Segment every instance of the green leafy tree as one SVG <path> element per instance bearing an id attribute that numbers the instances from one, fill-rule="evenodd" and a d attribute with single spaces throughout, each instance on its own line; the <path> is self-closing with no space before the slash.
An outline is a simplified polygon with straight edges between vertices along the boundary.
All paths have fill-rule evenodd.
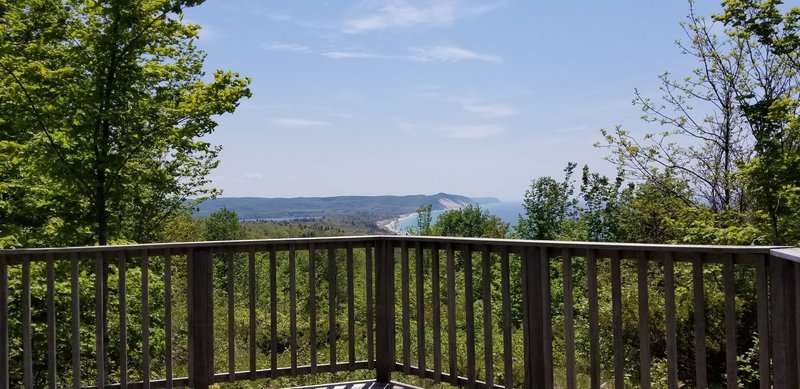
<path id="1" fill-rule="evenodd" d="M 754 158 L 742 167 L 742 175 L 758 209 L 768 216 L 772 242 L 780 244 L 800 242 L 800 230 L 796 227 L 800 217 L 800 211 L 796 206 L 800 189 L 800 100 L 797 96 L 800 86 L 800 7 L 793 7 L 784 13 L 781 8 L 781 1 L 771 0 L 759 1 L 755 0 L 733 1 L 723 2 L 724 12 L 715 17 L 730 27 L 728 35 L 747 41 L 751 60 L 746 63 L 752 79 L 749 87 L 737 96 L 740 110 L 752 128 L 754 139 Z"/>
<path id="2" fill-rule="evenodd" d="M 240 223 L 236 212 L 223 208 L 218 211 L 211 213 L 204 223 L 204 241 L 211 241 L 238 240 L 244 239 L 245 235 L 244 228 Z"/>
<path id="3" fill-rule="evenodd" d="M 205 177 L 217 164 L 218 148 L 201 139 L 215 130 L 217 115 L 233 112 L 242 98 L 250 96 L 249 80 L 233 72 L 217 71 L 207 78 L 202 70 L 205 54 L 194 45 L 200 26 L 182 22 L 182 9 L 200 4 L 197 0 L 93 1 L 74 0 L 56 1 L 22 0 L 0 3 L 0 128 L 0 147 L 11 152 L 0 154 L 2 212 L 20 227 L 12 229 L 5 225 L 0 235 L 13 236 L 22 244 L 102 244 L 121 239 L 151 241 L 160 224 L 170 215 L 185 206 L 188 198 L 198 199 L 216 194 Z M 44 228 L 54 231 L 50 236 L 27 236 L 26 232 Z M 39 209 L 33 216 L 24 215 L 35 206 Z"/>
<path id="4" fill-rule="evenodd" d="M 571 177 L 577 164 L 569 162 L 564 170 L 565 176 L 563 181 L 559 182 L 550 177 L 541 177 L 534 180 L 524 196 L 523 205 L 525 212 L 525 216 L 520 216 L 516 229 L 517 236 L 523 239 L 538 239 L 551 240 L 558 239 L 564 231 L 566 222 L 574 217 L 575 208 L 577 204 L 576 200 L 572 197 L 574 193 L 574 183 Z"/>
<path id="5" fill-rule="evenodd" d="M 422 236 L 431 235 L 432 231 L 431 227 L 432 225 L 432 204 L 427 204 L 417 209 L 417 218 L 416 225 L 414 226 L 407 227 L 406 232 L 411 235 L 420 235 Z"/>
<path id="6" fill-rule="evenodd" d="M 502 238 L 507 236 L 509 229 L 509 225 L 496 216 L 490 214 L 486 209 L 482 209 L 479 205 L 467 205 L 466 207 L 450 210 L 442 213 L 432 227 L 432 231 L 433 235 L 442 236 L 467 237 Z"/>

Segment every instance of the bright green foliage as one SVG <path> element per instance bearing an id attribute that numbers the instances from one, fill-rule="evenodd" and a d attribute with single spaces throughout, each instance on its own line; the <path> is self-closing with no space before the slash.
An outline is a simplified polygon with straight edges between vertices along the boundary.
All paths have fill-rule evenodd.
<path id="1" fill-rule="evenodd" d="M 428 204 L 423 206 L 416 210 L 417 218 L 416 226 L 411 226 L 407 228 L 407 233 L 410 235 L 417 235 L 424 236 L 432 234 L 432 217 L 431 213 L 432 209 L 432 204 Z"/>
<path id="2" fill-rule="evenodd" d="M 515 230 L 518 237 L 524 239 L 543 239 L 550 240 L 555 239 L 564 232 L 565 222 L 573 217 L 576 201 L 572 197 L 574 190 L 574 183 L 570 180 L 576 164 L 570 162 L 564 170 L 565 174 L 565 179 L 561 183 L 550 177 L 543 177 L 535 179 L 525 194 L 523 205 L 526 213 L 525 218 L 521 216 Z"/>
<path id="3" fill-rule="evenodd" d="M 217 115 L 233 112 L 241 98 L 249 96 L 249 80 L 231 72 L 217 71 L 209 78 L 201 71 L 205 55 L 194 44 L 200 26 L 182 22 L 182 9 L 200 4 L 194 0 L 153 0 L 141 1 L 23 0 L 0 3 L 0 115 L 0 149 L 0 171 L 3 183 L 0 187 L 0 236 L 16 245 L 104 244 L 112 240 L 150 241 L 164 219 L 185 205 L 186 198 L 201 198 L 217 193 L 207 187 L 207 173 L 216 166 L 219 148 L 199 139 L 215 130 Z"/>
<path id="4" fill-rule="evenodd" d="M 204 221 L 204 241 L 211 241 L 238 240 L 245 238 L 244 230 L 239 221 L 236 213 L 225 208 L 213 213 Z"/>
<path id="5" fill-rule="evenodd" d="M 508 224 L 504 222 L 497 216 L 489 214 L 487 210 L 481 209 L 479 205 L 468 205 L 466 207 L 447 211 L 440 215 L 436 222 L 431 228 L 433 235 L 440 236 L 471 237 L 498 238 L 503 238 L 507 236 L 509 228 Z"/>

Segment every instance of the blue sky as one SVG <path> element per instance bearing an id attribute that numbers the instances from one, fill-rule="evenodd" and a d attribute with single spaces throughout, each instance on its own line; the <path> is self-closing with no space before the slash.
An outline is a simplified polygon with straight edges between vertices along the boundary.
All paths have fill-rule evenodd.
<path id="1" fill-rule="evenodd" d="M 219 168 L 212 173 L 212 182 L 228 196 L 293 197 L 306 196 L 455 193 L 473 196 L 493 196 L 508 200 L 521 199 L 533 178 L 549 175 L 558 176 L 568 160 L 594 169 L 612 175 L 615 169 L 602 159 L 608 151 L 592 147 L 600 138 L 599 129 L 618 125 L 635 132 L 654 131 L 639 119 L 641 112 L 631 104 L 635 87 L 648 96 L 658 97 L 658 75 L 666 71 L 679 75 L 688 74 L 694 65 L 674 44 L 683 35 L 680 25 L 690 8 L 682 1 L 539 1 L 523 0 L 489 1 L 453 0 L 315 1 L 211 0 L 186 12 L 185 19 L 203 26 L 198 46 L 207 52 L 206 70 L 231 69 L 253 78 L 253 98 L 243 102 L 235 114 L 220 117 L 218 130 L 207 139 L 223 146 Z M 717 1 L 695 4 L 696 13 L 707 16 L 719 9 Z"/>

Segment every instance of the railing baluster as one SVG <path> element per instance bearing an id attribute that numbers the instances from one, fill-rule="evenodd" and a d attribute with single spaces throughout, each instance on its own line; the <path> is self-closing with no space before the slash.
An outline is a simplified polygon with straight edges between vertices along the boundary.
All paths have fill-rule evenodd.
<path id="1" fill-rule="evenodd" d="M 409 267 L 408 248 L 405 239 L 401 244 L 401 281 L 402 321 L 403 365 L 403 374 L 410 374 L 410 340 L 409 299 Z"/>
<path id="2" fill-rule="evenodd" d="M 271 376 L 273 379 L 277 378 L 277 351 L 278 353 L 277 346 L 278 331 L 277 320 L 277 268 L 276 249 L 274 245 L 269 246 L 270 266 L 270 324 L 271 346 L 270 352 L 271 368 Z"/>
<path id="3" fill-rule="evenodd" d="M 441 381 L 441 372 L 442 368 L 441 355 L 441 305 L 439 249 L 436 243 L 432 243 L 431 249 L 432 305 L 433 358 L 434 356 L 434 380 Z"/>
<path id="4" fill-rule="evenodd" d="M 289 288 L 290 294 L 290 349 L 291 376 L 297 376 L 297 313 L 296 290 L 296 250 L 294 245 L 291 244 L 289 254 L 289 280 L 290 284 Z"/>
<path id="5" fill-rule="evenodd" d="M 32 362 L 31 305 L 31 290 L 30 269 L 31 259 L 27 255 L 23 260 L 22 269 L 22 317 L 23 369 L 23 383 L 26 389 L 32 388 Z"/>
<path id="6" fill-rule="evenodd" d="M 149 256 L 147 250 L 142 250 L 141 254 L 141 271 L 142 315 L 142 388 L 146 389 L 150 388 L 151 375 L 150 354 L 150 344 L 149 339 L 150 335 L 149 290 Z"/>
<path id="7" fill-rule="evenodd" d="M 624 388 L 624 361 L 622 331 L 622 321 L 621 264 L 619 251 L 612 252 L 611 264 L 612 286 L 612 312 L 614 369 L 614 376 L 615 388 Z"/>
<path id="8" fill-rule="evenodd" d="M 726 254 L 723 259 L 723 273 L 725 301 L 725 316 L 724 314 L 726 342 L 725 346 L 726 354 L 726 373 L 727 387 L 730 389 L 738 388 L 737 369 L 736 328 L 736 319 L 734 275 L 734 267 L 733 256 L 730 254 Z"/>
<path id="9" fill-rule="evenodd" d="M 564 312 L 564 336 L 565 346 L 566 382 L 567 388 L 572 389 L 576 388 L 575 344 L 574 335 L 573 287 L 572 272 L 572 258 L 569 249 L 562 249 L 562 261 Z"/>
<path id="10" fill-rule="evenodd" d="M 354 295 L 355 291 L 354 286 L 354 267 L 353 248 L 351 243 L 348 243 L 346 249 L 346 255 L 347 285 L 348 301 L 347 299 L 348 315 L 348 346 L 349 364 L 348 368 L 350 371 L 355 370 L 355 363 L 356 359 L 355 350 L 355 327 L 354 304 Z"/>
<path id="11" fill-rule="evenodd" d="M 105 321 L 105 310 L 103 306 L 104 300 L 104 283 L 103 279 L 104 269 L 104 260 L 102 251 L 95 254 L 95 321 L 95 345 L 96 367 L 96 385 L 99 387 L 105 385 L 105 370 L 106 368 L 104 359 L 105 353 L 105 347 L 103 333 L 103 329 Z"/>
<path id="12" fill-rule="evenodd" d="M 126 294 L 127 258 L 127 254 L 124 250 L 118 257 L 118 283 L 119 305 L 119 328 L 120 334 L 119 345 L 120 383 L 121 387 L 126 388 L 128 381 L 127 328 L 127 298 Z"/>
<path id="13" fill-rule="evenodd" d="M 590 352 L 590 365 L 591 387 L 596 389 L 600 389 L 600 355 L 599 332 L 599 317 L 597 275 L 597 260 L 595 250 L 589 249 L 586 254 L 587 266 L 588 286 L 589 322 Z"/>
<path id="14" fill-rule="evenodd" d="M 310 363 L 312 375 L 317 372 L 317 340 L 316 333 L 317 329 L 316 296 L 316 252 L 313 242 L 309 246 L 309 307 L 310 346 Z"/>
<path id="15" fill-rule="evenodd" d="M 373 261 L 372 248 L 369 242 L 365 243 L 366 289 L 366 312 L 367 316 L 366 320 L 367 340 L 367 357 L 368 369 L 374 369 L 374 322 L 373 317 L 374 313 L 373 292 Z"/>
<path id="16" fill-rule="evenodd" d="M 80 354 L 80 305 L 79 282 L 79 262 L 77 254 L 73 253 L 70 257 L 70 275 L 71 297 L 71 340 L 72 362 L 72 385 L 74 389 L 79 389 L 81 385 Z M 0 375 L 2 375 L 2 369 L 0 369 Z M 0 364 L 0 368 L 4 367 Z M 7 365 L 5 370 L 7 372 Z"/>
<path id="17" fill-rule="evenodd" d="M 250 380 L 254 380 L 257 378 L 256 373 L 257 369 L 256 362 L 256 325 L 256 265 L 255 246 L 248 246 L 248 274 L 249 278 L 248 282 L 249 302 L 249 356 Z"/>
<path id="18" fill-rule="evenodd" d="M 484 360 L 485 377 L 484 381 L 486 386 L 490 388 L 494 386 L 494 372 L 493 367 L 494 361 L 494 357 L 492 337 L 492 315 L 491 286 L 492 282 L 491 275 L 490 248 L 487 244 L 483 249 L 482 256 L 482 278 L 483 296 L 482 294 L 483 304 Z"/>
<path id="19" fill-rule="evenodd" d="M 8 265 L 6 256 L 0 255 L 0 389 L 10 389 L 9 383 L 10 379 L 9 374 L 9 354 L 8 329 Z"/>
<path id="20" fill-rule="evenodd" d="M 794 292 L 795 303 L 794 307 L 795 311 L 795 348 L 796 352 L 800 353 L 800 266 L 797 263 L 793 264 L 794 272 Z M 800 355 L 797 355 L 798 361 L 797 359 L 796 370 L 798 383 L 800 383 Z"/>
<path id="21" fill-rule="evenodd" d="M 395 263 L 394 250 L 391 240 L 378 240 L 376 244 L 376 345 L 378 352 L 376 358 L 376 377 L 378 382 L 385 384 L 389 383 L 391 379 L 391 372 L 395 370 L 396 357 L 395 350 L 396 337 L 395 332 Z"/>
<path id="22" fill-rule="evenodd" d="M 190 251 L 189 258 L 189 277 L 191 287 L 189 291 L 190 299 L 189 323 L 191 343 L 190 352 L 192 356 L 192 367 L 190 379 L 190 386 L 199 389 L 208 389 L 210 384 L 214 382 L 214 317 L 213 274 L 214 270 L 212 249 L 208 248 L 197 248 Z"/>
<path id="23" fill-rule="evenodd" d="M 664 278 L 665 300 L 665 320 L 667 364 L 667 371 L 668 387 L 671 389 L 678 389 L 677 338 L 675 295 L 674 268 L 674 262 L 673 253 L 667 252 L 664 256 Z"/>
<path id="24" fill-rule="evenodd" d="M 452 243 L 447 243 L 446 249 L 447 261 L 447 299 L 448 321 L 448 360 L 450 376 L 450 383 L 454 385 L 458 384 L 457 354 L 456 341 L 456 298 L 455 277 L 454 252 Z"/>
<path id="25" fill-rule="evenodd" d="M 694 338 L 695 360 L 696 388 L 707 388 L 706 356 L 705 335 L 706 328 L 705 307 L 703 269 L 703 258 L 693 258 L 693 282 L 694 296 L 693 300 L 694 318 Z"/>
<path id="26" fill-rule="evenodd" d="M 165 358 L 165 388 L 170 389 L 173 387 L 173 355 L 172 344 L 173 340 L 172 307 L 172 270 L 171 251 L 167 249 L 164 255 L 164 266 L 165 272 L 164 276 L 165 298 Z"/>
<path id="27" fill-rule="evenodd" d="M 230 247 L 225 254 L 227 273 L 226 291 L 227 293 L 227 310 L 228 360 L 228 382 L 235 382 L 235 374 L 236 370 L 235 365 L 235 338 L 234 340 L 235 329 L 234 314 L 235 316 L 234 281 L 234 261 L 235 251 L 233 247 Z"/>
<path id="28" fill-rule="evenodd" d="M 759 344 L 759 374 L 760 380 L 759 385 L 761 389 L 771 389 L 770 367 L 769 319 L 767 271 L 766 266 L 768 256 L 764 255 L 757 257 L 756 270 L 757 315 L 757 325 Z"/>
<path id="29" fill-rule="evenodd" d="M 650 357 L 649 299 L 648 284 L 648 263 L 647 254 L 643 251 L 638 251 L 637 256 L 638 308 L 640 365 L 640 384 L 642 388 L 649 389 L 651 384 Z"/>
<path id="30" fill-rule="evenodd" d="M 337 273 L 335 253 L 333 246 L 328 246 L 328 258 L 329 262 L 328 271 L 329 297 L 329 334 L 330 362 L 331 372 L 335 372 L 337 363 L 336 341 L 337 337 L 336 322 L 336 277 Z"/>
<path id="31" fill-rule="evenodd" d="M 418 360 L 419 376 L 424 378 L 426 367 L 425 334 L 424 301 L 424 291 L 423 252 L 421 247 L 421 243 L 417 241 L 415 244 L 415 249 L 416 275 L 415 279 L 416 283 L 416 305 L 417 311 L 416 315 L 417 329 L 417 348 Z"/>
<path id="32" fill-rule="evenodd" d="M 55 296 L 55 274 L 53 254 L 47 254 L 46 262 L 47 280 L 46 302 L 47 306 L 47 318 L 48 366 L 48 387 L 54 389 L 57 387 L 56 356 L 56 319 Z"/>
<path id="33" fill-rule="evenodd" d="M 542 360 L 544 388 L 553 388 L 553 361 L 552 338 L 551 292 L 550 267 L 550 261 L 547 247 L 541 247 L 540 252 L 540 271 L 542 322 L 543 362 Z"/>
<path id="34" fill-rule="evenodd" d="M 473 388 L 476 386 L 476 377 L 475 364 L 476 360 L 475 349 L 474 319 L 473 290 L 472 247 L 467 244 L 462 251 L 462 260 L 464 268 L 465 298 L 466 339 L 467 367 L 467 388 Z"/>
<path id="35" fill-rule="evenodd" d="M 511 341 L 511 315 L 510 292 L 510 282 L 509 253 L 508 246 L 502 246 L 501 251 L 501 282 L 502 314 L 503 350 L 504 370 L 503 384 L 505 388 L 511 389 L 513 386 L 513 351 Z"/>
<path id="36" fill-rule="evenodd" d="M 798 263 L 771 255 L 769 265 L 769 275 L 770 323 L 771 327 L 770 334 L 772 357 L 773 384 L 775 388 L 797 388 L 797 350 L 793 347 L 798 343 L 795 339 L 796 334 L 795 327 L 796 308 L 795 295 L 795 278 L 794 269 Z"/>

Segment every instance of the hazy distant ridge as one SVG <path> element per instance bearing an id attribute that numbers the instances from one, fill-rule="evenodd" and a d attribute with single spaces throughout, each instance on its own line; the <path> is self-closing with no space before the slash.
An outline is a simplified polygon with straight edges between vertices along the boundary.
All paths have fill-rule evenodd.
<path id="1" fill-rule="evenodd" d="M 414 213 L 421 205 L 431 204 L 434 210 L 448 209 L 478 203 L 497 202 L 497 199 L 487 198 L 473 199 L 465 196 L 443 193 L 431 195 L 383 196 L 348 196 L 326 197 L 272 198 L 246 197 L 225 197 L 205 201 L 198 206 L 197 216 L 204 217 L 224 207 L 237 213 L 240 219 L 302 218 L 315 218 L 339 215 L 363 215 L 378 219 L 395 217 L 402 214 Z"/>

